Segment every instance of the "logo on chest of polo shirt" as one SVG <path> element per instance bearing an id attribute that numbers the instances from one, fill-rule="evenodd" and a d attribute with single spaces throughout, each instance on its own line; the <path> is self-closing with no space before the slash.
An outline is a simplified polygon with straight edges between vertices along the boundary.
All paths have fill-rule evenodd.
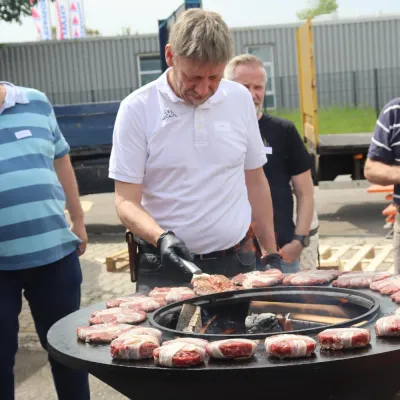
<path id="1" fill-rule="evenodd" d="M 170 109 L 168 108 L 164 110 L 162 120 L 165 120 L 169 118 L 176 117 L 178 116 Z"/>

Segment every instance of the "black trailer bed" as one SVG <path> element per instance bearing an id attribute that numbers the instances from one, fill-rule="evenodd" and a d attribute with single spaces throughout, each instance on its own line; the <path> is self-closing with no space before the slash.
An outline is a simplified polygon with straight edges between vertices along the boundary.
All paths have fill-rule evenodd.
<path id="1" fill-rule="evenodd" d="M 373 133 L 350 133 L 348 134 L 328 134 L 319 136 L 318 152 L 319 154 L 348 153 L 363 152 L 368 151 Z"/>

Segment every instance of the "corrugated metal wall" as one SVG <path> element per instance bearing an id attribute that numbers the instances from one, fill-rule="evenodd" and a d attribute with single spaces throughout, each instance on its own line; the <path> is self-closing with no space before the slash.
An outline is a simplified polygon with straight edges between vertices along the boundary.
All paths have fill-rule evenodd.
<path id="1" fill-rule="evenodd" d="M 0 79 L 7 80 L 23 85 L 36 87 L 46 92 L 54 104 L 66 104 L 86 102 L 119 100 L 139 86 L 138 71 L 138 55 L 143 54 L 159 53 L 158 34 L 145 36 L 105 38 L 43 43 L 32 43 L 5 45 L 0 48 Z M 313 24 L 319 104 L 321 107 L 328 106 L 362 105 L 375 106 L 376 91 L 380 105 L 400 93 L 400 58 L 399 54 L 400 18 L 377 19 L 356 21 L 332 21 Z M 245 52 L 247 46 L 269 44 L 274 45 L 275 84 L 278 108 L 298 108 L 298 99 L 296 41 L 295 31 L 298 24 L 287 26 L 276 26 L 236 29 L 232 30 L 237 54 Z"/>

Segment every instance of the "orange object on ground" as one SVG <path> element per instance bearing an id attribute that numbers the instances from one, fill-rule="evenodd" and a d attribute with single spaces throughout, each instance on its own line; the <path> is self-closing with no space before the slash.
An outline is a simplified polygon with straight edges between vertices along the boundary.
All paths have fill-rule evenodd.
<path id="1" fill-rule="evenodd" d="M 382 215 L 389 216 L 395 216 L 397 213 L 397 209 L 395 205 L 394 204 L 390 204 L 382 211 Z"/>
<path id="2" fill-rule="evenodd" d="M 370 186 L 369 186 L 367 190 L 368 193 L 393 193 L 394 189 L 394 185 L 390 185 L 384 186 L 374 184 Z"/>
<path id="3" fill-rule="evenodd" d="M 389 194 L 385 196 L 385 200 L 392 201 L 393 199 L 393 194 Z"/>

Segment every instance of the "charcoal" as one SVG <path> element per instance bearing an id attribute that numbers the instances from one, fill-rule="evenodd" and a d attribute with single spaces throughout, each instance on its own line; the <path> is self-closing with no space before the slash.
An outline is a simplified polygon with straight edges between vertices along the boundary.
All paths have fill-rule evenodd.
<path id="1" fill-rule="evenodd" d="M 253 314 L 247 317 L 246 316 L 245 324 L 248 333 L 253 334 L 260 333 L 279 332 L 283 331 L 281 326 L 275 314 L 271 313 L 263 313 L 261 314 Z"/>

